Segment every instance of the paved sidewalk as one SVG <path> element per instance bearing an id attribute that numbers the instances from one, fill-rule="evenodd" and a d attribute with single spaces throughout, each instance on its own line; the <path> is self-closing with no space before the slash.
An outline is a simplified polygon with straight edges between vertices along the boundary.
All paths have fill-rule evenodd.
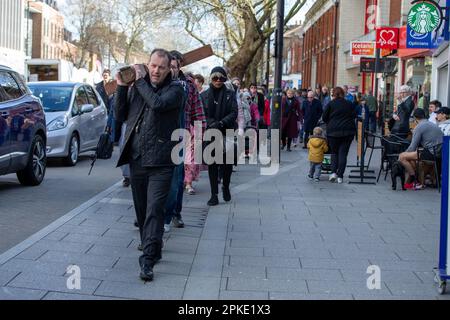
<path id="1" fill-rule="evenodd" d="M 0 299 L 272 299 L 427 299 L 448 298 L 448 296 L 438 296 L 433 281 L 432 269 L 437 265 L 439 226 L 440 194 L 434 189 L 419 191 L 391 191 L 387 181 L 374 186 L 329 183 L 325 174 L 319 184 L 305 179 L 308 167 L 306 150 L 296 149 L 292 153 L 282 152 L 283 165 L 277 176 L 260 176 L 257 166 L 240 166 L 232 176 L 233 200 L 228 204 L 221 204 L 208 210 L 205 204 L 209 196 L 207 173 L 203 171 L 201 180 L 197 185 L 198 196 L 186 195 L 183 214 L 187 226 L 183 229 L 174 229 L 166 235 L 162 261 L 155 266 L 155 280 L 144 284 L 138 277 L 139 272 L 137 244 L 138 232 L 133 226 L 134 214 L 130 191 L 117 184 L 24 242 L 0 256 Z M 81 268 L 81 290 L 67 289 L 66 267 L 72 263 Z M 381 269 L 381 290 L 369 290 L 366 285 L 369 276 L 366 272 L 368 265 L 378 265 Z"/>

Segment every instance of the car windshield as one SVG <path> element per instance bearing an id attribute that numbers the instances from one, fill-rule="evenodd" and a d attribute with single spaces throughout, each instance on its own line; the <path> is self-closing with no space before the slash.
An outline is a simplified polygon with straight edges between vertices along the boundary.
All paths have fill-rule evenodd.
<path id="1" fill-rule="evenodd" d="M 73 87 L 65 87 L 41 85 L 35 85 L 29 84 L 29 87 L 33 95 L 37 97 L 41 100 L 45 112 L 55 112 L 66 111 L 69 109 Z"/>

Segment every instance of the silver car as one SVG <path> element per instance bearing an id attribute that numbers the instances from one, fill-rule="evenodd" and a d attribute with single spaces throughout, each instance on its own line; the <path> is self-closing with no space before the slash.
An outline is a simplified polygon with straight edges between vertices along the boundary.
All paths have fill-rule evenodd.
<path id="1" fill-rule="evenodd" d="M 30 82 L 28 85 L 33 95 L 41 99 L 44 109 L 46 119 L 47 131 L 47 157 L 52 158 L 63 158 L 68 167 L 76 165 L 80 153 L 88 151 L 95 150 L 100 136 L 105 131 L 108 116 L 106 107 L 100 96 L 92 86 L 84 83 L 50 81 L 48 82 Z"/>

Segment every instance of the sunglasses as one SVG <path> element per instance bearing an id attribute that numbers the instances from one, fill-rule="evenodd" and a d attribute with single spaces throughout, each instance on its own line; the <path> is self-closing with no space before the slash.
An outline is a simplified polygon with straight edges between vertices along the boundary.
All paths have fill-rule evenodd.
<path id="1" fill-rule="evenodd" d="M 216 77 L 212 77 L 212 81 L 217 82 L 226 82 L 227 80 L 228 79 L 224 77 L 220 77 L 214 76 Z"/>

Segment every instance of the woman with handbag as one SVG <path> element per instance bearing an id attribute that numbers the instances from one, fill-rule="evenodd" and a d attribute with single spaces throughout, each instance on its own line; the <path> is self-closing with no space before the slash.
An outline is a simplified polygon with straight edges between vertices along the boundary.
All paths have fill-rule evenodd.
<path id="1" fill-rule="evenodd" d="M 222 167 L 223 177 L 223 184 L 222 188 L 223 194 L 223 199 L 227 202 L 231 200 L 230 185 L 231 176 L 234 163 L 227 163 L 226 150 L 236 153 L 233 142 L 231 148 L 228 147 L 229 143 L 225 137 L 227 129 L 235 130 L 237 126 L 236 120 L 238 113 L 237 99 L 234 90 L 227 89 L 225 83 L 227 80 L 227 74 L 222 67 L 216 67 L 212 69 L 210 77 L 211 81 L 209 88 L 201 94 L 205 111 L 207 125 L 207 129 L 217 129 L 222 133 L 224 144 L 224 158 L 222 163 L 213 163 L 208 165 L 208 171 L 211 190 L 211 197 L 207 204 L 210 206 L 218 205 L 218 184 L 219 168 Z M 233 160 L 236 160 L 237 155 L 235 154 Z"/>

